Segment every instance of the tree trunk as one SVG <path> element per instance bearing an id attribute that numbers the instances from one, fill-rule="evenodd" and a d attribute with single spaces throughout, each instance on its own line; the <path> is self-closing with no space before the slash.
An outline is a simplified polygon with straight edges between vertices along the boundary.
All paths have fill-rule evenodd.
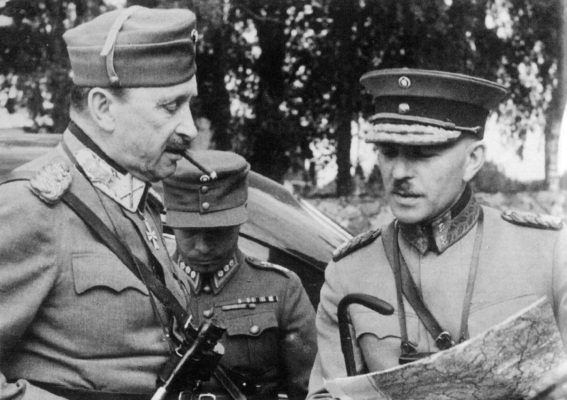
<path id="1" fill-rule="evenodd" d="M 353 193 L 353 178 L 351 174 L 351 169 L 350 154 L 352 138 L 351 130 L 352 114 L 347 110 L 341 109 L 337 118 L 337 129 L 336 133 L 337 147 L 337 164 L 338 168 L 337 183 L 337 196 L 347 196 Z"/>
<path id="2" fill-rule="evenodd" d="M 346 196 L 352 194 L 353 188 L 353 178 L 351 174 L 350 152 L 352 139 L 351 130 L 352 117 L 354 113 L 355 96 L 359 89 L 358 74 L 355 61 L 357 57 L 354 43 L 352 43 L 353 26 L 356 22 L 358 2 L 351 0 L 331 0 L 329 9 L 329 13 L 333 21 L 330 37 L 334 42 L 336 63 L 328 67 L 336 69 L 335 81 L 337 85 L 338 109 L 335 121 L 337 128 L 336 132 L 338 173 L 337 178 L 337 196 Z"/>
<path id="3" fill-rule="evenodd" d="M 558 70 L 557 74 L 559 81 L 551 102 L 548 114 L 548 121 L 545 133 L 545 170 L 546 184 L 549 191 L 559 191 L 560 179 L 558 169 L 558 164 L 559 138 L 561 131 L 561 125 L 564 112 L 567 90 L 567 68 L 565 68 L 567 55 L 567 8 L 562 0 L 557 0 L 559 2 L 562 15 L 561 22 L 561 50 L 558 59 Z"/>

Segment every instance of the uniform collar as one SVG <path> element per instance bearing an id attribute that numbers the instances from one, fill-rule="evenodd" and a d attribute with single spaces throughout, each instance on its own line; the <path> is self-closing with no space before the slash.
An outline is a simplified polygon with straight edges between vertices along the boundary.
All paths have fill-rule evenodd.
<path id="1" fill-rule="evenodd" d="M 112 160 L 85 134 L 83 130 L 74 123 L 72 121 L 69 126 L 69 130 L 80 143 L 76 148 L 70 150 L 75 161 L 80 166 L 86 177 L 92 184 L 113 200 L 129 211 L 134 212 L 142 207 L 139 205 L 144 203 L 146 195 L 150 185 L 134 177 Z"/>
<path id="2" fill-rule="evenodd" d="M 399 223 L 401 233 L 404 238 L 423 255 L 428 251 L 432 251 L 438 254 L 442 253 L 453 244 L 459 240 L 471 230 L 478 220 L 480 207 L 474 197 L 471 189 L 468 185 L 463 194 L 457 203 L 446 212 L 431 222 L 423 224 L 405 224 Z"/>
<path id="3" fill-rule="evenodd" d="M 243 260 L 243 256 L 241 252 L 237 251 L 230 261 L 215 273 L 207 274 L 200 273 L 194 270 L 182 260 L 181 255 L 178 258 L 178 265 L 184 270 L 188 277 L 193 293 L 197 295 L 201 293 L 212 293 L 216 296 L 220 292 L 241 266 Z"/>

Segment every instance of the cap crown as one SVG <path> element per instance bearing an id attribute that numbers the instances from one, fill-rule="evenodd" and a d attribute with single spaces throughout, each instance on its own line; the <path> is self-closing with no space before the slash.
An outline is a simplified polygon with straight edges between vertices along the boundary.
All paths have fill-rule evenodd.
<path id="1" fill-rule="evenodd" d="M 486 119 L 490 110 L 497 106 L 507 93 L 503 86 L 487 80 L 460 74 L 437 71 L 413 69 L 387 69 L 372 71 L 362 76 L 360 81 L 375 99 L 375 114 L 371 119 L 374 125 L 374 131 L 369 134 L 366 140 L 370 142 L 389 142 L 422 145 L 442 143 L 458 139 L 463 132 L 469 132 L 482 139 Z"/>
<path id="2" fill-rule="evenodd" d="M 196 73 L 195 57 L 196 17 L 191 11 L 183 9 L 151 9 L 135 6 L 127 9 L 108 12 L 92 20 L 67 31 L 63 36 L 67 46 L 73 72 L 73 80 L 76 85 L 108 87 L 115 86 L 125 87 L 168 86 L 185 82 Z"/>
<path id="3" fill-rule="evenodd" d="M 250 167 L 244 158 L 232 152 L 209 150 L 202 151 L 192 151 L 191 155 L 197 163 L 216 174 L 207 174 L 193 164 L 186 160 L 178 162 L 177 170 L 173 175 L 163 181 L 165 206 L 167 210 L 167 224 L 172 227 L 177 228 L 217 227 L 238 225 L 247 221 L 246 203 L 248 196 L 248 174 Z"/>

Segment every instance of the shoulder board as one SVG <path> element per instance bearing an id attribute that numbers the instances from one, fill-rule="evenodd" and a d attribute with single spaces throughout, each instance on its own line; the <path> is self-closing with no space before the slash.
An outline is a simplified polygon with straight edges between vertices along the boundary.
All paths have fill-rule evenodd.
<path id="1" fill-rule="evenodd" d="M 72 181 L 72 175 L 69 165 L 62 159 L 59 158 L 52 161 L 37 172 L 35 176 L 31 178 L 30 183 L 31 191 L 43 201 L 48 204 L 54 204 L 58 202 L 66 191 L 69 189 Z"/>
<path id="2" fill-rule="evenodd" d="M 282 266 L 265 261 L 258 260 L 254 258 L 250 257 L 246 257 L 247 262 L 253 267 L 260 269 L 271 270 L 278 272 L 289 278 L 289 273 L 290 271 L 286 268 Z"/>
<path id="3" fill-rule="evenodd" d="M 528 212 L 512 210 L 506 210 L 508 211 L 503 211 L 501 215 L 504 220 L 517 225 L 541 229 L 558 230 L 562 230 L 563 224 L 561 218 L 555 217 L 553 216 Z"/>
<path id="4" fill-rule="evenodd" d="M 165 211 L 165 205 L 163 200 L 159 193 L 154 189 L 151 186 L 148 191 L 147 197 L 147 201 L 153 206 L 161 213 Z"/>
<path id="5" fill-rule="evenodd" d="M 336 262 L 348 255 L 361 248 L 371 243 L 380 236 L 381 232 L 380 228 L 376 229 L 370 230 L 354 237 L 348 241 L 344 243 L 333 252 L 332 258 L 334 262 Z"/>

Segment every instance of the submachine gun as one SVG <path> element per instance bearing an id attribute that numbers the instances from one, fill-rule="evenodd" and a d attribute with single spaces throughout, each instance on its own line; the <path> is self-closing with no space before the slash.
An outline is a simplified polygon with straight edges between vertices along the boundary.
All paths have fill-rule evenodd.
<path id="1" fill-rule="evenodd" d="M 354 293 L 344 296 L 338 306 L 338 320 L 341 348 L 344 358 L 348 377 L 356 375 L 356 367 L 352 342 L 348 318 L 348 307 L 352 304 L 359 304 L 379 313 L 383 315 L 392 315 L 395 309 L 388 303 L 374 296 L 360 293 Z"/>
<path id="2" fill-rule="evenodd" d="M 185 338 L 167 362 L 158 377 L 158 389 L 150 400 L 164 400 L 170 393 L 177 393 L 183 390 L 194 391 L 199 388 L 202 382 L 209 380 L 218 366 L 224 352 L 224 347 L 218 342 L 227 329 L 220 320 L 214 318 L 205 320 L 196 331 L 189 322 L 183 328 Z"/>

